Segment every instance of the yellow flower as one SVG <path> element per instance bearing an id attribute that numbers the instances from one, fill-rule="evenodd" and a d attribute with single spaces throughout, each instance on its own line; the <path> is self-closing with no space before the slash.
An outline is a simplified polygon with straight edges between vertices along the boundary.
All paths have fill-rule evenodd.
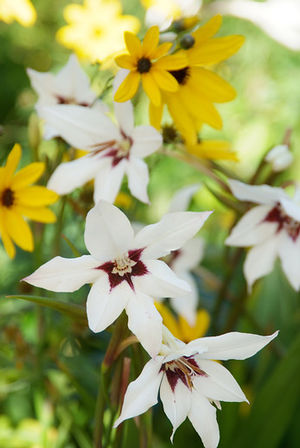
<path id="1" fill-rule="evenodd" d="M 193 340 L 204 336 L 208 329 L 210 324 L 210 318 L 209 314 L 206 310 L 202 309 L 197 311 L 197 315 L 195 325 L 191 326 L 182 316 L 175 318 L 173 314 L 169 310 L 166 306 L 161 303 L 155 302 L 155 306 L 161 315 L 163 319 L 163 323 L 171 332 L 175 337 L 187 343 Z"/>
<path id="2" fill-rule="evenodd" d="M 172 43 L 164 43 L 159 46 L 159 27 L 153 26 L 147 31 L 142 44 L 138 38 L 133 34 L 129 32 L 125 32 L 124 37 L 126 46 L 129 53 L 117 57 L 115 61 L 121 67 L 130 70 L 130 72 L 120 86 L 115 95 L 114 100 L 118 102 L 124 102 L 132 98 L 136 94 L 141 79 L 143 88 L 150 100 L 155 106 L 159 106 L 161 102 L 161 90 L 168 92 L 176 92 L 179 86 L 176 79 L 169 72 L 172 70 L 180 70 L 186 65 L 187 60 L 182 51 L 172 55 L 166 55 L 172 46 Z"/>
<path id="3" fill-rule="evenodd" d="M 0 168 L 0 234 L 6 251 L 12 259 L 15 255 L 15 248 L 13 243 L 27 251 L 33 251 L 34 244 L 31 230 L 23 215 L 35 221 L 46 223 L 55 222 L 56 216 L 46 206 L 55 202 L 58 197 L 56 193 L 42 186 L 31 186 L 43 173 L 45 165 L 39 162 L 32 163 L 15 173 L 16 169 L 21 157 L 21 148 L 19 144 L 15 144 L 7 159 L 6 165 Z"/>
<path id="4" fill-rule="evenodd" d="M 188 64 L 182 69 L 169 71 L 179 83 L 179 88 L 176 94 L 164 92 L 162 104 L 157 107 L 150 103 L 150 120 L 152 125 L 159 129 L 163 110 L 163 103 L 166 103 L 175 125 L 186 141 L 192 145 L 197 143 L 197 133 L 205 123 L 218 130 L 222 128 L 222 120 L 213 103 L 219 103 L 231 101 L 236 95 L 235 90 L 224 80 L 218 75 L 208 69 L 209 65 L 215 64 L 228 58 L 238 51 L 244 41 L 244 36 L 235 35 L 217 38 L 213 37 L 220 27 L 222 22 L 222 17 L 218 14 L 206 24 L 192 33 L 185 36 L 181 39 L 181 44 L 188 59 Z"/>
<path id="5" fill-rule="evenodd" d="M 37 16 L 36 11 L 32 4 L 30 0 L 0 0 L 0 19 L 7 23 L 13 22 L 13 20 L 17 20 L 21 25 L 26 26 L 30 26 L 34 24 Z"/>
<path id="6" fill-rule="evenodd" d="M 237 162 L 239 160 L 235 152 L 231 151 L 229 142 L 220 140 L 201 140 L 200 142 L 192 145 L 187 144 L 186 148 L 187 152 L 199 158 L 207 159 L 212 160 L 229 160 Z"/>
<path id="7" fill-rule="evenodd" d="M 139 20 L 133 16 L 127 15 L 122 15 L 122 11 L 120 2 L 115 0 L 85 0 L 83 5 L 73 4 L 68 5 L 64 10 L 64 16 L 68 24 L 57 31 L 57 38 L 60 43 L 68 48 L 73 49 L 81 57 L 86 57 L 93 61 L 102 61 L 108 57 L 124 48 L 123 37 L 124 31 L 129 31 L 138 32 L 140 25 Z"/>

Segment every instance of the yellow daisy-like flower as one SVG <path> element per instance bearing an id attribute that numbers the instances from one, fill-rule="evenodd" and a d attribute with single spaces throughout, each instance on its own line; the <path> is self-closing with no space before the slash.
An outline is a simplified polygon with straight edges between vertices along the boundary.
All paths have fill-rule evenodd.
<path id="1" fill-rule="evenodd" d="M 124 31 L 138 32 L 140 26 L 140 22 L 136 17 L 129 15 L 122 15 L 121 2 L 114 0 L 85 0 L 83 5 L 73 4 L 68 5 L 64 10 L 64 17 L 69 24 L 58 30 L 57 37 L 58 41 L 63 45 L 75 51 L 81 57 L 85 57 L 93 61 L 102 61 L 114 54 L 124 49 L 123 37 Z"/>
<path id="2" fill-rule="evenodd" d="M 195 325 L 191 326 L 181 315 L 177 319 L 172 313 L 166 306 L 161 303 L 155 302 L 155 306 L 161 315 L 163 319 L 163 323 L 170 331 L 175 337 L 187 343 L 193 340 L 204 336 L 209 328 L 210 322 L 210 316 L 208 312 L 203 309 L 197 311 L 197 315 Z"/>
<path id="3" fill-rule="evenodd" d="M 137 91 L 140 81 L 142 81 L 143 88 L 150 100 L 155 106 L 159 106 L 161 102 L 161 90 L 174 93 L 178 90 L 179 86 L 175 77 L 171 75 L 170 70 L 179 70 L 186 66 L 187 62 L 186 56 L 181 51 L 173 55 L 167 55 L 173 43 L 164 43 L 159 46 L 159 27 L 153 26 L 147 31 L 142 44 L 137 36 L 127 31 L 124 35 L 125 43 L 129 54 L 118 56 L 115 60 L 120 67 L 130 70 L 130 72 L 120 86 L 115 95 L 114 100 L 118 102 L 124 102 L 132 98 Z"/>
<path id="4" fill-rule="evenodd" d="M 228 82 L 212 71 L 208 67 L 224 60 L 235 54 L 244 42 L 244 37 L 237 35 L 215 38 L 214 36 L 221 26 L 222 17 L 218 14 L 206 24 L 192 33 L 185 36 L 181 39 L 181 44 L 188 59 L 188 64 L 182 69 L 169 71 L 179 84 L 179 88 L 176 94 L 168 92 L 163 94 L 163 101 L 159 107 L 150 103 L 150 120 L 152 125 L 159 129 L 161 121 L 164 103 L 166 103 L 175 125 L 188 143 L 192 145 L 197 144 L 197 133 L 201 128 L 202 124 L 205 123 L 218 130 L 222 128 L 222 119 L 213 103 L 219 103 L 231 101 L 237 94 Z"/>
<path id="5" fill-rule="evenodd" d="M 6 165 L 0 168 L 0 235 L 6 251 L 11 259 L 15 256 L 15 248 L 13 243 L 27 251 L 33 251 L 34 246 L 32 233 L 27 221 L 22 217 L 24 216 L 38 222 L 49 223 L 55 222 L 56 218 L 55 214 L 49 209 L 46 206 L 55 202 L 59 195 L 43 186 L 31 186 L 42 174 L 45 168 L 44 163 L 37 162 L 29 164 L 16 173 L 15 172 L 21 157 L 21 148 L 19 144 L 15 144 L 7 159 Z"/>
<path id="6" fill-rule="evenodd" d="M 26 26 L 30 26 L 34 24 L 37 16 L 36 11 L 30 0 L 0 0 L 0 20 L 5 21 L 3 22 L 10 23 L 14 21 L 14 20 L 18 21 L 21 25 Z"/>

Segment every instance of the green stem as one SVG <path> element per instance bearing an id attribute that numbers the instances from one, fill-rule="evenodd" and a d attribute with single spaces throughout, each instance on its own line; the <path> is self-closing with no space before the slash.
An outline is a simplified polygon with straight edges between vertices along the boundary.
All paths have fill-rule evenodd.
<path id="1" fill-rule="evenodd" d="M 63 219 L 66 202 L 66 196 L 64 196 L 63 198 L 62 196 L 60 208 L 57 219 L 56 231 L 54 243 L 54 255 L 59 255 L 60 252 L 61 238 L 63 227 Z"/>

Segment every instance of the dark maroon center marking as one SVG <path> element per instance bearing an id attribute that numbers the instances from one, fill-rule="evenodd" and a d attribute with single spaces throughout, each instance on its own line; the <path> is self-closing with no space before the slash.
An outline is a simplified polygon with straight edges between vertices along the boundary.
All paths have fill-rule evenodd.
<path id="1" fill-rule="evenodd" d="M 300 233 L 300 222 L 292 218 L 286 214 L 281 205 L 278 202 L 275 207 L 271 209 L 265 218 L 264 221 L 277 223 L 277 232 L 280 232 L 282 230 L 286 230 L 289 236 L 295 241 L 296 241 Z"/>
<path id="2" fill-rule="evenodd" d="M 112 140 L 105 142 L 93 145 L 92 147 L 93 151 L 89 154 L 92 156 L 98 155 L 107 149 L 107 152 L 103 154 L 103 157 L 110 157 L 111 161 L 112 167 L 116 167 L 123 159 L 129 159 L 131 146 L 133 145 L 133 139 L 125 134 L 125 133 L 121 128 L 120 132 L 124 140 L 120 141 Z"/>
<path id="3" fill-rule="evenodd" d="M 186 387 L 191 390 L 193 386 L 193 378 L 196 376 L 208 376 L 205 372 L 201 370 L 193 356 L 185 356 L 166 363 L 162 365 L 160 371 L 164 371 L 166 373 L 167 379 L 172 390 L 174 392 L 177 383 L 180 379 Z"/>
<path id="4" fill-rule="evenodd" d="M 185 67 L 185 68 L 178 70 L 169 71 L 170 74 L 175 77 L 175 78 L 180 85 L 185 85 L 190 75 L 190 71 L 189 67 Z"/>
<path id="5" fill-rule="evenodd" d="M 78 102 L 73 98 L 69 98 L 58 95 L 56 95 L 56 97 L 58 104 L 75 104 L 84 107 L 90 107 L 90 104 L 86 102 Z"/>
<path id="6" fill-rule="evenodd" d="M 10 188 L 6 188 L 3 192 L 1 198 L 2 205 L 6 207 L 10 207 L 13 205 L 15 197 L 14 198 L 14 193 Z"/>
<path id="7" fill-rule="evenodd" d="M 125 255 L 119 259 L 112 261 L 107 262 L 97 267 L 96 269 L 105 271 L 109 278 L 110 288 L 111 290 L 115 287 L 119 285 L 122 281 L 126 281 L 134 291 L 134 287 L 132 279 L 133 276 L 141 276 L 145 275 L 149 273 L 144 263 L 140 260 L 143 249 L 130 250 L 127 255 Z"/>
<path id="8" fill-rule="evenodd" d="M 151 68 L 152 64 L 150 60 L 147 58 L 143 57 L 139 59 L 137 63 L 137 71 L 142 74 L 145 73 L 149 72 Z"/>

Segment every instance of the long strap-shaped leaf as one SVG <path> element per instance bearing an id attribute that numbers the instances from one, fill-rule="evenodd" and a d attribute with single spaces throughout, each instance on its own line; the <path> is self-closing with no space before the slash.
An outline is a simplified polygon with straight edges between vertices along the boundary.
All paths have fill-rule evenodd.
<path id="1" fill-rule="evenodd" d="M 24 300 L 35 303 L 39 305 L 47 307 L 68 315 L 72 318 L 86 321 L 86 312 L 84 307 L 80 305 L 56 300 L 52 298 L 36 296 L 22 295 L 10 295 L 5 298 L 12 299 L 19 299 Z"/>

